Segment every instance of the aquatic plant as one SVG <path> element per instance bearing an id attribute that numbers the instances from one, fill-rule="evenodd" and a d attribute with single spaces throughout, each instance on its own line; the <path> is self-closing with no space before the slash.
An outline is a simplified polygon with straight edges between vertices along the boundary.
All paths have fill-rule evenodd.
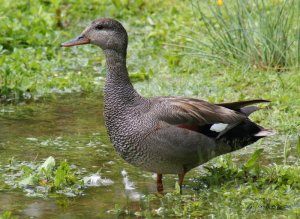
<path id="1" fill-rule="evenodd" d="M 82 194 L 84 187 L 83 181 L 79 178 L 81 174 L 79 169 L 72 165 L 72 167 L 64 160 L 60 161 L 60 165 L 56 165 L 55 159 L 50 155 L 44 162 L 40 164 L 36 162 L 20 162 L 13 159 L 10 160 L 9 164 L 5 166 L 4 174 L 3 172 L 2 176 L 4 181 L 9 187 L 21 189 L 28 196 L 32 196 L 45 197 L 53 195 L 56 193 L 63 194 L 70 197 Z"/>
<path id="2" fill-rule="evenodd" d="M 18 217 L 13 216 L 11 211 L 5 211 L 2 213 L 0 213 L 0 219 L 17 219 Z"/>

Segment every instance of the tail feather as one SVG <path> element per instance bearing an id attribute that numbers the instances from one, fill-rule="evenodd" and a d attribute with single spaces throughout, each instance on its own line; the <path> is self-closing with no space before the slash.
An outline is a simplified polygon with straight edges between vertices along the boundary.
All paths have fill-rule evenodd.
<path id="1" fill-rule="evenodd" d="M 227 103 L 215 104 L 217 105 L 234 110 L 238 110 L 246 106 L 259 103 L 265 103 L 270 102 L 269 100 L 257 99 L 255 100 L 244 101 L 236 102 Z"/>
<path id="2" fill-rule="evenodd" d="M 262 108 L 260 108 L 256 106 L 248 106 L 246 107 L 240 108 L 240 112 L 241 112 L 247 116 L 248 116 L 254 112 L 261 109 Z"/>

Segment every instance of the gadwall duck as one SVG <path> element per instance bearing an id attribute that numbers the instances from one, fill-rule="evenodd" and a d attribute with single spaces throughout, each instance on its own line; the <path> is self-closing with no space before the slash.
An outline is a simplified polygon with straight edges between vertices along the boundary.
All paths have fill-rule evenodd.
<path id="1" fill-rule="evenodd" d="M 107 73 L 104 91 L 104 110 L 105 122 L 110 139 L 119 155 L 130 164 L 151 172 L 157 173 L 157 191 L 163 191 L 162 174 L 178 174 L 180 187 L 187 172 L 217 156 L 240 149 L 266 136 L 272 135 L 273 131 L 262 127 L 251 121 L 247 116 L 260 108 L 248 105 L 269 101 L 263 100 L 254 100 L 230 103 L 213 104 L 199 99 L 182 97 L 161 97 L 145 98 L 138 94 L 130 81 L 126 65 L 126 59 L 128 39 L 127 33 L 123 26 L 117 21 L 112 19 L 102 18 L 94 21 L 76 38 L 61 45 L 65 47 L 87 44 L 93 44 L 100 47 L 104 52 L 106 59 Z"/>

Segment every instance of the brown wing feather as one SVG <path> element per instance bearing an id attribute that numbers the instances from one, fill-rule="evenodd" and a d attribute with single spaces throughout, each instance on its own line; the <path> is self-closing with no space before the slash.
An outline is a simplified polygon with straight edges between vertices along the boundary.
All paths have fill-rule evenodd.
<path id="1" fill-rule="evenodd" d="M 152 99 L 154 108 L 153 113 L 161 120 L 173 125 L 184 124 L 194 124 L 201 125 L 217 123 L 226 123 L 231 124 L 238 123 L 244 120 L 246 116 L 240 113 L 230 109 L 217 105 L 213 104 L 197 99 L 190 98 L 172 97 L 159 97 Z"/>

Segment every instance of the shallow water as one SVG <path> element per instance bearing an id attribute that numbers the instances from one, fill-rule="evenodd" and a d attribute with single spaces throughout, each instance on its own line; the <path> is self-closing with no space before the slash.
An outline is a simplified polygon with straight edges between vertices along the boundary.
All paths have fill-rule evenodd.
<path id="1" fill-rule="evenodd" d="M 68 198 L 64 196 L 53 198 L 40 198 L 28 197 L 21 191 L 1 188 L 0 193 L 0 211 L 9 210 L 15 215 L 21 217 L 54 218 L 83 218 L 104 217 L 114 216 L 108 212 L 116 206 L 127 206 L 134 209 L 137 200 L 140 195 L 155 192 L 155 186 L 152 174 L 143 172 L 138 169 L 127 164 L 116 154 L 108 139 L 104 125 L 102 107 L 102 96 L 73 94 L 26 104 L 21 104 L 17 106 L 2 106 L 0 110 L 0 122 L 1 126 L 0 139 L 0 165 L 5 165 L 12 157 L 18 161 L 43 160 L 51 155 L 58 160 L 67 159 L 69 164 L 74 164 L 79 168 L 85 168 L 88 176 L 100 170 L 101 177 L 113 180 L 113 185 L 86 188 L 83 196 Z M 125 189 L 124 180 L 134 181 L 135 186 Z M 122 170 L 127 171 L 127 177 L 122 175 Z"/>
<path id="2" fill-rule="evenodd" d="M 58 160 L 67 159 L 69 164 L 73 164 L 80 168 L 85 168 L 88 176 L 100 170 L 101 177 L 112 180 L 114 184 L 96 187 L 90 187 L 84 191 L 84 195 L 75 197 L 67 197 L 63 195 L 50 198 L 27 197 L 24 192 L 3 186 L 0 187 L 0 212 L 7 210 L 12 211 L 13 215 L 22 218 L 32 217 L 37 218 L 107 218 L 114 217 L 111 211 L 116 205 L 139 210 L 139 197 L 145 194 L 156 193 L 155 182 L 151 173 L 147 173 L 129 165 L 116 154 L 108 139 L 104 125 L 102 107 L 102 96 L 73 94 L 69 95 L 59 96 L 35 102 L 13 106 L 8 105 L 0 107 L 0 122 L 1 126 L 0 139 L 0 165 L 5 165 L 13 156 L 15 160 L 22 161 L 43 160 L 50 156 Z M 268 145 L 268 152 L 264 162 L 273 162 L 282 157 L 282 151 L 277 149 L 282 146 L 281 139 L 277 136 L 277 143 L 274 138 L 272 144 L 266 140 L 238 152 L 240 157 L 255 150 L 259 146 Z M 183 192 L 189 193 L 193 192 L 192 187 L 193 176 L 198 174 L 199 168 L 188 173 L 186 180 L 187 186 Z M 164 180 L 166 191 L 172 191 L 175 183 L 175 176 L 167 176 Z M 130 182 L 135 184 L 131 187 Z"/>

